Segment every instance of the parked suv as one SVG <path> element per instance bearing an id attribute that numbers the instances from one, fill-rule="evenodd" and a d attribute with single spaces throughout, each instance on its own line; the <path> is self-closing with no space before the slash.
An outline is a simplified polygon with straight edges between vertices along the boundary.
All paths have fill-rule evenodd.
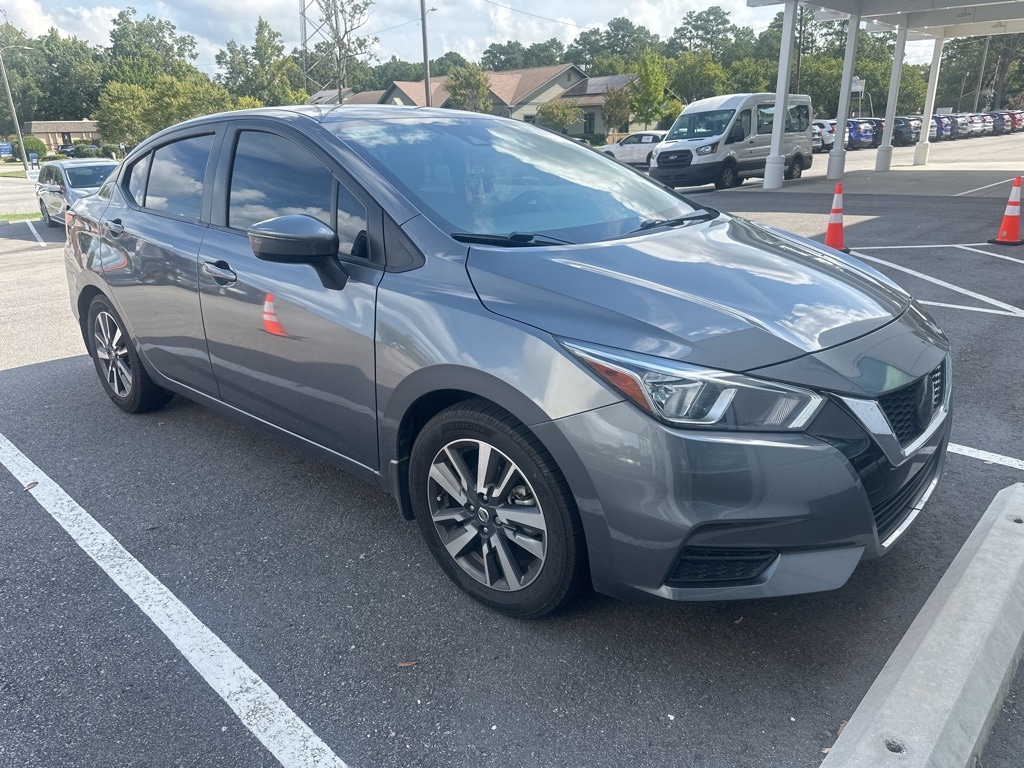
<path id="1" fill-rule="evenodd" d="M 73 309 L 107 397 L 132 414 L 159 408 L 176 392 L 281 437 L 393 494 L 402 515 L 415 520 L 438 565 L 463 590 L 493 609 L 523 618 L 544 615 L 564 604 L 585 584 L 619 597 L 652 600 L 746 599 L 838 588 L 862 559 L 884 555 L 905 534 L 940 480 L 951 422 L 949 342 L 925 310 L 887 277 L 837 250 L 702 206 L 586 147 L 519 121 L 450 110 L 356 105 L 336 110 L 293 107 L 214 114 L 172 127 L 139 144 L 99 191 L 72 206 L 65 259 Z M 112 440 L 129 424 L 116 419 L 96 433 Z M 382 510 L 366 508 L 366 525 Z"/>
<path id="2" fill-rule="evenodd" d="M 632 134 L 615 143 L 601 147 L 600 151 L 622 162 L 632 165 L 649 165 L 653 149 L 663 140 L 668 131 L 662 130 L 652 130 Z"/>
<path id="3" fill-rule="evenodd" d="M 915 144 L 920 140 L 921 128 L 921 121 L 916 119 L 905 117 L 896 117 L 894 121 L 892 143 L 896 146 Z"/>
<path id="4" fill-rule="evenodd" d="M 95 193 L 118 164 L 110 159 L 67 159 L 47 162 L 42 165 L 35 187 L 43 222 L 48 226 L 53 227 L 65 223 L 65 212 L 74 202 L 82 197 Z"/>

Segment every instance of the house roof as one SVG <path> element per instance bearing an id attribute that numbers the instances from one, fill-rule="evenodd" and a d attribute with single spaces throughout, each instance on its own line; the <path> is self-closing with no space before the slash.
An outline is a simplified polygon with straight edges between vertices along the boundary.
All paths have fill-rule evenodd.
<path id="1" fill-rule="evenodd" d="M 562 94 L 561 98 L 578 98 L 586 96 L 602 96 L 608 88 L 617 89 L 627 86 L 638 76 L 634 74 L 622 74 L 587 78 L 573 85 Z"/>
<path id="2" fill-rule="evenodd" d="M 385 93 L 384 89 L 383 90 L 367 91 L 353 94 L 344 100 L 344 104 L 378 104 Z"/>
<path id="3" fill-rule="evenodd" d="M 24 124 L 25 133 L 42 132 L 54 133 L 63 132 L 95 132 L 97 129 L 97 122 L 89 120 L 67 121 L 30 121 Z"/>
<path id="4" fill-rule="evenodd" d="M 381 98 L 393 90 L 399 90 L 417 106 L 426 106 L 426 101 L 423 81 L 394 81 L 389 88 L 383 92 Z M 441 106 L 447 98 L 447 92 L 444 88 L 448 77 L 442 76 L 430 78 L 431 106 Z"/>
<path id="5" fill-rule="evenodd" d="M 489 82 L 491 92 L 499 104 L 512 107 L 522 102 L 539 89 L 569 70 L 581 71 L 573 64 L 561 64 L 552 66 L 500 71 L 491 71 L 485 72 Z M 383 93 L 388 94 L 394 89 L 399 90 L 410 100 L 418 106 L 425 106 L 425 95 L 422 81 L 396 81 Z M 442 106 L 448 97 L 446 88 L 447 76 L 431 77 L 431 100 L 433 106 Z"/>

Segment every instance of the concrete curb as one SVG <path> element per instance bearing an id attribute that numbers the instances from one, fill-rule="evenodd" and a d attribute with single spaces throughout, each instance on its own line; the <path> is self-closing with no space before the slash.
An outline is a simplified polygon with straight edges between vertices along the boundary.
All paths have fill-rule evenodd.
<path id="1" fill-rule="evenodd" d="M 975 766 L 1024 649 L 1024 484 L 1018 483 L 999 492 L 930 596 L 821 765 L 825 768 L 964 768 Z"/>

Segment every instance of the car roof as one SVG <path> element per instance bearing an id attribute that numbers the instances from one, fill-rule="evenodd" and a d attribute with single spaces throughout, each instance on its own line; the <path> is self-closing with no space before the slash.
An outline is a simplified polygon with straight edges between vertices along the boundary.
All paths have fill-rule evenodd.
<path id="1" fill-rule="evenodd" d="M 63 159 L 47 161 L 42 164 L 47 165 L 56 165 L 62 167 L 77 167 L 93 165 L 116 165 L 118 161 L 108 158 L 71 158 L 67 159 Z"/>

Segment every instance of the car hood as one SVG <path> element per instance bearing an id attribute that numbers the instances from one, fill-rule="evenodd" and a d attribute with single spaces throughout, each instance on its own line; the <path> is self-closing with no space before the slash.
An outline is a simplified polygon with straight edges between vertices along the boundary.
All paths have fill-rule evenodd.
<path id="1" fill-rule="evenodd" d="M 740 219 L 721 215 L 715 220 L 613 241 L 564 247 L 503 249 L 473 245 L 467 259 L 468 274 L 484 306 L 492 312 L 562 337 L 733 371 L 742 371 L 775 364 L 844 343 L 888 324 L 908 307 L 910 298 L 893 283 L 856 260 Z"/>

